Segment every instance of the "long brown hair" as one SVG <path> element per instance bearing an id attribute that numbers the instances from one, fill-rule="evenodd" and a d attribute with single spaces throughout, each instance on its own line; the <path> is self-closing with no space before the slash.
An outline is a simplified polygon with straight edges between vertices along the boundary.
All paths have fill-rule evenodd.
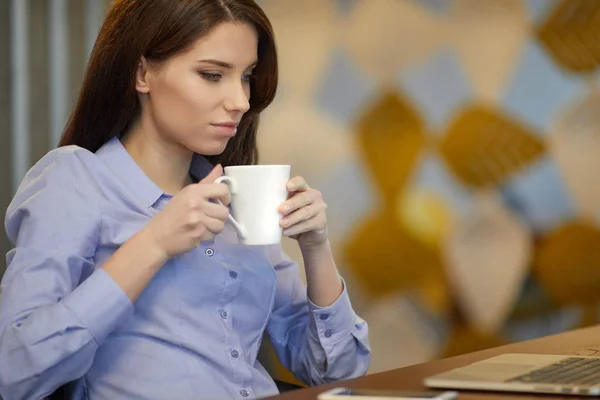
<path id="1" fill-rule="evenodd" d="M 209 157 L 210 161 L 224 165 L 247 165 L 257 162 L 256 137 L 260 113 L 272 102 L 276 92 L 278 76 L 277 54 L 271 24 L 261 8 L 252 0 L 113 0 L 92 52 L 77 103 L 60 142 L 59 146 L 76 145 L 94 152 L 113 137 L 125 132 L 141 112 L 135 84 L 136 69 L 142 56 L 152 63 L 160 63 L 187 49 L 200 37 L 222 22 L 233 21 L 249 23 L 256 28 L 259 37 L 258 48 L 258 64 L 255 69 L 251 83 L 250 109 L 243 117 L 238 127 L 238 134 L 230 140 L 225 151 L 220 155 Z"/>

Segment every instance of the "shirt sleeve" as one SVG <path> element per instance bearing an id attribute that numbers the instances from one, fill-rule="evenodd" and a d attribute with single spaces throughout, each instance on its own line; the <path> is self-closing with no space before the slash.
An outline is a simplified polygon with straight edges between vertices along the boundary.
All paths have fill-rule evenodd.
<path id="1" fill-rule="evenodd" d="M 91 365 L 96 350 L 109 333 L 132 311 L 133 306 L 119 286 L 101 269 L 95 270 L 93 260 L 99 236 L 102 213 L 86 187 L 85 166 L 75 153 L 50 154 L 39 162 L 28 172 L 7 211 L 5 225 L 8 236 L 14 247 L 7 255 L 7 269 L 0 286 L 0 395 L 6 400 L 40 398 L 51 394 L 60 386 L 83 376 Z"/>
<path id="2" fill-rule="evenodd" d="M 306 286 L 300 278 L 298 265 L 285 256 L 279 246 L 273 246 L 269 251 L 269 256 L 277 275 L 277 285 L 273 312 L 267 327 L 267 331 L 276 352 L 282 364 L 300 380 L 310 385 L 315 385 L 353 378 L 366 374 L 370 363 L 371 354 L 368 339 L 368 327 L 366 322 L 356 315 L 352 307 L 345 285 L 342 293 L 334 303 L 327 307 L 318 307 L 308 300 Z"/>

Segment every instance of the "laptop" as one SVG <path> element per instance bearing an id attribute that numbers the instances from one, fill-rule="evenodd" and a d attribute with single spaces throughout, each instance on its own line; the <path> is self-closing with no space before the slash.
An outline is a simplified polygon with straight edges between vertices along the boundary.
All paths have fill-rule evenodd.
<path id="1" fill-rule="evenodd" d="M 432 388 L 478 390 L 493 391 L 538 393 L 600 397 L 600 358 L 596 357 L 529 354 L 504 354 L 428 377 L 424 381 L 425 385 Z"/>

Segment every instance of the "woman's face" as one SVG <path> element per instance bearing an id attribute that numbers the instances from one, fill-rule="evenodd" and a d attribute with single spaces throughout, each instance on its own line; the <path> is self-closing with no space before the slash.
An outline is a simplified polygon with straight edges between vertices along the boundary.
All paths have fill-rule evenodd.
<path id="1" fill-rule="evenodd" d="M 142 113 L 142 124 L 151 124 L 152 130 L 166 143 L 205 155 L 218 155 L 225 150 L 228 140 L 236 134 L 236 127 L 245 112 L 249 111 L 250 81 L 252 71 L 257 62 L 258 35 L 255 29 L 248 24 L 228 22 L 217 26 L 206 35 L 196 41 L 190 49 L 173 57 L 159 66 L 147 65 L 143 60 L 136 82 L 136 88 L 141 95 Z"/>

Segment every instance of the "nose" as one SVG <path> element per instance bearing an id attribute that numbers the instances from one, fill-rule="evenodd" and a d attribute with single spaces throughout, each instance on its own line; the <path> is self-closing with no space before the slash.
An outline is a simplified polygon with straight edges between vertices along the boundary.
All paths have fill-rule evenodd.
<path id="1" fill-rule="evenodd" d="M 226 110 L 230 112 L 245 113 L 249 110 L 250 106 L 249 101 L 249 88 L 241 83 L 235 83 L 230 86 L 229 92 L 224 103 Z"/>

